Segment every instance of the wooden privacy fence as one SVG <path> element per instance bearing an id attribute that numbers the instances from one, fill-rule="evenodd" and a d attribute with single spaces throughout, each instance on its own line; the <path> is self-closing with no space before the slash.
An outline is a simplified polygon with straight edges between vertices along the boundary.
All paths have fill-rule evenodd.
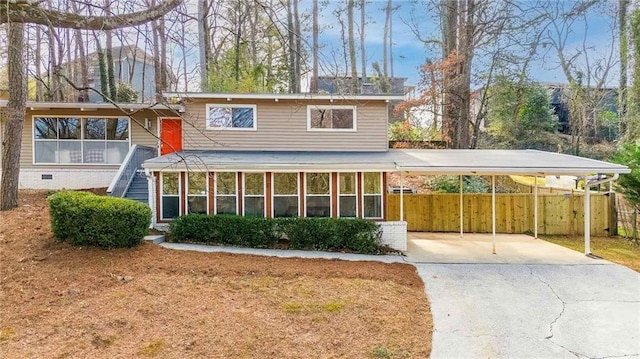
<path id="1" fill-rule="evenodd" d="M 430 194 L 404 194 L 404 215 L 408 231 L 439 232 L 459 232 L 459 194 L 449 194 L 434 193 Z M 554 235 L 579 235 L 584 233 L 584 198 L 582 194 L 538 194 L 538 233 Z M 496 231 L 500 233 L 534 233 L 534 198 L 533 194 L 496 194 Z M 463 214 L 464 232 L 487 233 L 492 231 L 491 215 L 492 211 L 491 194 L 463 194 Z M 611 212 L 611 204 L 614 199 L 607 194 L 593 193 L 591 197 L 591 234 L 597 236 L 609 235 L 610 223 L 615 223 L 615 211 Z M 387 194 L 387 221 L 399 220 L 400 215 L 399 210 L 400 194 Z"/>

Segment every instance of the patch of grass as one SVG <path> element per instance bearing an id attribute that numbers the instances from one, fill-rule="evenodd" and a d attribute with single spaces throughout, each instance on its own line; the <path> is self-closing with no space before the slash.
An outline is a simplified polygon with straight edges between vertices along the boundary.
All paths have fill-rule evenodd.
<path id="1" fill-rule="evenodd" d="M 151 357 L 154 357 L 158 355 L 162 350 L 165 345 L 164 341 L 160 340 L 153 340 L 146 343 L 142 346 L 138 352 L 139 356 L 140 355 Z"/>
<path id="2" fill-rule="evenodd" d="M 371 352 L 372 357 L 377 358 L 391 358 L 391 354 L 389 350 L 387 348 L 383 347 L 375 347 Z"/>
<path id="3" fill-rule="evenodd" d="M 0 329 L 0 341 L 5 341 L 11 339 L 14 335 L 15 337 L 15 331 L 14 329 L 9 327 L 10 328 L 4 328 Z"/>
<path id="4" fill-rule="evenodd" d="M 640 245 L 636 244 L 629 240 L 619 237 L 592 237 L 590 245 L 592 253 L 605 259 L 628 267 L 636 271 L 640 272 Z M 548 241 L 580 252 L 584 252 L 584 237 L 580 236 L 541 236 L 541 238 Z"/>
<path id="5" fill-rule="evenodd" d="M 290 302 L 284 303 L 279 306 L 281 310 L 287 313 L 316 312 L 327 312 L 331 313 L 339 311 L 345 308 L 347 304 L 332 300 L 326 303 L 310 303 Z"/>

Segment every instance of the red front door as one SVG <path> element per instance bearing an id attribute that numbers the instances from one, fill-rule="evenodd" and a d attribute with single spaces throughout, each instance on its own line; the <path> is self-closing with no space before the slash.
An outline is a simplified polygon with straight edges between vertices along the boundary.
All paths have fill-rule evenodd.
<path id="1" fill-rule="evenodd" d="M 161 151 L 161 155 L 163 155 L 182 150 L 182 121 L 179 119 L 161 118 L 161 129 L 160 133 L 161 145 L 160 147 Z"/>

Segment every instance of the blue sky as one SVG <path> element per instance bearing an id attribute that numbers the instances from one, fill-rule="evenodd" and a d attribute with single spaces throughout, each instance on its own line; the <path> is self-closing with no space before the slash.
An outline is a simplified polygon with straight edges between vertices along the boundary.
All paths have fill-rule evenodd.
<path id="1" fill-rule="evenodd" d="M 438 39 L 438 25 L 436 15 L 424 5 L 430 1 L 421 1 L 417 4 L 408 1 L 394 0 L 394 6 L 399 6 L 393 17 L 393 42 L 394 72 L 395 76 L 408 78 L 407 84 L 417 84 L 419 80 L 419 68 L 428 57 L 437 60 L 441 54 L 436 50 L 428 50 L 416 37 L 408 24 L 412 18 L 420 23 L 422 37 Z M 610 30 L 610 19 L 603 15 L 603 8 L 595 8 L 587 15 L 587 23 L 578 21 L 568 29 L 566 47 L 569 53 L 574 54 L 586 43 L 589 63 L 592 67 L 595 62 L 605 57 L 612 46 L 617 46 Z M 366 47 L 368 62 L 368 74 L 371 74 L 371 64 L 375 61 L 382 63 L 382 43 L 384 23 L 384 9 L 386 1 L 367 1 L 368 22 L 366 26 Z M 338 51 L 341 49 L 340 28 L 334 16 L 331 16 L 332 10 L 344 2 L 337 0 L 329 0 L 326 8 L 322 8 L 320 17 L 322 32 L 319 41 L 323 44 L 321 61 L 324 72 L 328 72 L 328 63 L 335 62 L 331 52 L 332 48 Z M 530 75 L 534 80 L 548 82 L 568 82 L 558 65 L 557 56 L 550 45 L 538 50 L 539 60 L 532 63 Z M 609 84 L 616 84 L 618 70 L 616 66 L 609 76 Z M 578 56 L 577 67 L 584 70 L 586 66 L 586 56 Z M 571 6 L 573 2 L 559 2 L 561 7 Z M 358 25 L 360 16 L 358 8 L 354 15 Z M 301 7 L 306 8 L 311 3 L 303 0 Z"/>

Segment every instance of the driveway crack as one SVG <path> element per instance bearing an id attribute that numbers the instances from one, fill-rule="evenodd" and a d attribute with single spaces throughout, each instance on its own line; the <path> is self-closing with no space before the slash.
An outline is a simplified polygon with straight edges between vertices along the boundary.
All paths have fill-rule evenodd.
<path id="1" fill-rule="evenodd" d="M 566 307 L 566 303 L 557 293 L 550 284 L 534 273 L 532 268 L 529 266 L 526 267 L 530 270 L 530 274 L 548 287 L 549 289 L 562 304 L 562 309 L 560 312 L 549 325 L 549 335 L 544 338 L 547 339 L 551 339 L 554 335 L 553 328 L 557 321 L 561 318 L 565 311 Z"/>

